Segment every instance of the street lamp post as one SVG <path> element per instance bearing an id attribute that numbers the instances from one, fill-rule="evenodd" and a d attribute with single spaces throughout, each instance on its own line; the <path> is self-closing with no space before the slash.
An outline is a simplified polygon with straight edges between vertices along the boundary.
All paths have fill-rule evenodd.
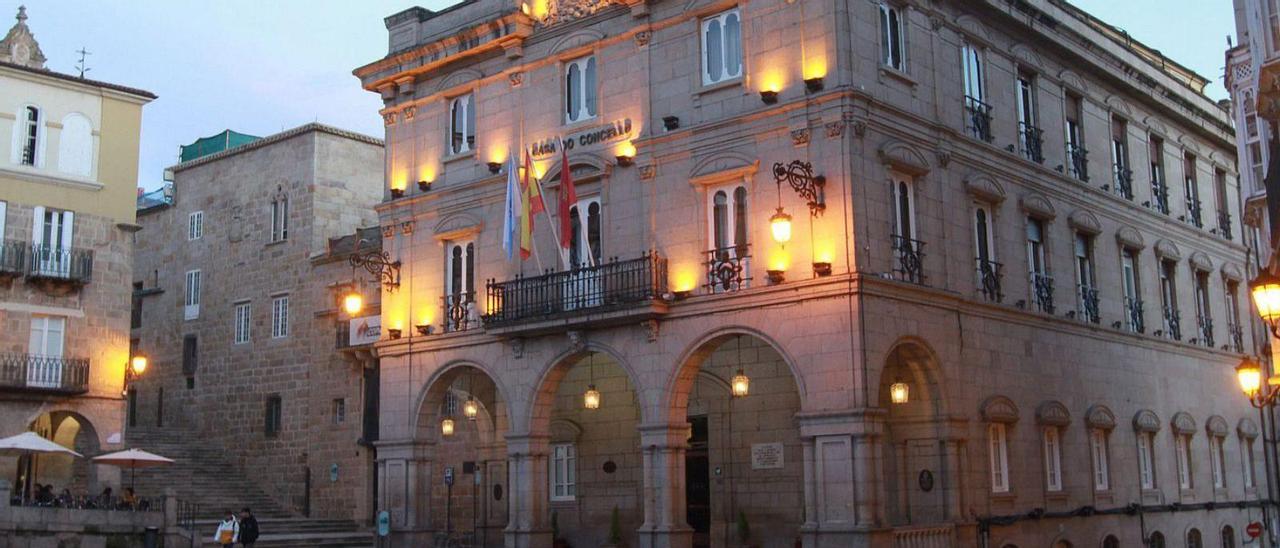
<path id="1" fill-rule="evenodd" d="M 1263 518 L 1270 541 L 1275 544 L 1274 532 L 1269 521 L 1269 511 L 1267 507 L 1274 502 L 1273 492 L 1275 488 L 1272 467 L 1273 436 L 1267 420 L 1269 414 L 1274 420 L 1274 409 L 1280 394 L 1280 375 L 1264 375 L 1262 363 L 1252 357 L 1246 357 L 1236 368 L 1236 375 L 1239 386 L 1251 405 L 1258 410 L 1262 433 L 1267 484 L 1267 499 L 1263 509 Z M 1249 284 L 1251 299 L 1258 314 L 1269 332 L 1268 342 L 1263 348 L 1271 348 L 1269 337 L 1280 337 L 1280 278 L 1268 269 L 1260 269 L 1259 273 Z"/>

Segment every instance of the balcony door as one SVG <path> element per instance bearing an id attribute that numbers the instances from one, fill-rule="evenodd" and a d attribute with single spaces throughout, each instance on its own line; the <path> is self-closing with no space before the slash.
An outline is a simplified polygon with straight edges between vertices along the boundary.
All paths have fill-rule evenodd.
<path id="1" fill-rule="evenodd" d="M 602 207 L 599 197 L 579 199 L 578 204 L 570 208 L 570 220 L 572 231 L 569 253 L 570 266 L 572 270 L 567 290 L 564 295 L 564 305 L 566 310 L 599 306 L 602 302 L 603 283 L 598 266 L 601 262 L 601 235 Z"/>
<path id="2" fill-rule="evenodd" d="M 27 386 L 49 388 L 55 388 L 60 385 L 62 377 L 62 359 L 64 347 L 65 318 L 60 317 L 35 315 L 32 318 L 28 354 Z"/>
<path id="3" fill-rule="evenodd" d="M 33 244 L 34 260 L 33 266 L 37 273 L 46 276 L 68 277 L 70 273 L 71 259 L 71 248 L 74 214 L 69 211 L 57 211 L 38 206 L 34 208 Z"/>

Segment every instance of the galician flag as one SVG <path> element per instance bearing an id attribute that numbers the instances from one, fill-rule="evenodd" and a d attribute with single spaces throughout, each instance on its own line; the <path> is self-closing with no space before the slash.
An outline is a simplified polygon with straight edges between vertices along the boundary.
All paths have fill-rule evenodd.
<path id="1" fill-rule="evenodd" d="M 520 228 L 520 213 L 523 208 L 520 191 L 517 180 L 517 166 L 513 153 L 509 158 L 508 173 L 504 206 L 502 244 L 508 260 L 512 260 L 516 245 L 517 232 Z"/>
<path id="2" fill-rule="evenodd" d="M 521 202 L 522 206 L 520 228 L 520 247 L 522 260 L 527 260 L 532 252 L 532 237 L 535 215 L 545 209 L 539 184 L 533 170 L 529 153 L 524 151 L 524 168 L 521 180 L 522 198 Z"/>

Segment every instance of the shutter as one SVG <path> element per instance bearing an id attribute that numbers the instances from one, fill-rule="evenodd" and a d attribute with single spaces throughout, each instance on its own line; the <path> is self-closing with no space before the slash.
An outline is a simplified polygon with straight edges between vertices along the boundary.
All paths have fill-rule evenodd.
<path id="1" fill-rule="evenodd" d="M 42 206 L 35 206 L 33 215 L 34 217 L 33 228 L 33 232 L 31 241 L 34 247 L 38 248 L 43 245 L 43 222 L 45 215 L 45 208 Z"/>
<path id="2" fill-rule="evenodd" d="M 69 251 L 72 246 L 73 226 L 74 215 L 72 211 L 66 211 L 62 213 L 62 228 L 61 245 L 63 250 Z"/>

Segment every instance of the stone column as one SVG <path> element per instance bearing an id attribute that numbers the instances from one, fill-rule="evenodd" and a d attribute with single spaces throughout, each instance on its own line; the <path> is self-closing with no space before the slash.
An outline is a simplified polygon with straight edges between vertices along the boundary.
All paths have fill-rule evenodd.
<path id="1" fill-rule="evenodd" d="M 506 547 L 511 548 L 548 548 L 552 546 L 552 534 L 549 517 L 548 472 L 548 437 L 544 435 L 508 434 L 507 441 L 509 489 L 508 510 L 508 523 L 505 533 Z"/>
<path id="2" fill-rule="evenodd" d="M 806 513 L 805 522 L 801 528 L 803 544 L 807 548 L 819 548 L 864 545 L 869 541 L 868 535 L 880 521 L 879 467 L 877 458 L 879 430 L 868 412 L 861 410 L 801 414 L 797 416 L 805 451 L 805 495 Z"/>
<path id="3" fill-rule="evenodd" d="M 686 522 L 686 474 L 685 459 L 689 429 L 688 424 L 665 424 L 639 426 L 644 469 L 643 482 L 644 522 L 639 529 L 640 545 L 644 548 L 689 548 L 692 544 L 692 529 Z"/>
<path id="4" fill-rule="evenodd" d="M 964 440 L 959 438 L 943 439 L 943 457 L 945 489 L 945 518 L 949 520 L 964 520 L 964 503 L 963 496 L 964 492 L 962 458 L 964 451 Z"/>
<path id="5" fill-rule="evenodd" d="M 871 528 L 878 526 L 881 522 L 879 498 L 877 494 L 881 492 L 879 484 L 883 480 L 879 464 L 880 446 L 881 442 L 878 437 L 871 435 L 860 435 L 853 438 L 853 449 L 856 504 L 855 511 L 856 519 L 855 523 L 860 527 Z"/>

